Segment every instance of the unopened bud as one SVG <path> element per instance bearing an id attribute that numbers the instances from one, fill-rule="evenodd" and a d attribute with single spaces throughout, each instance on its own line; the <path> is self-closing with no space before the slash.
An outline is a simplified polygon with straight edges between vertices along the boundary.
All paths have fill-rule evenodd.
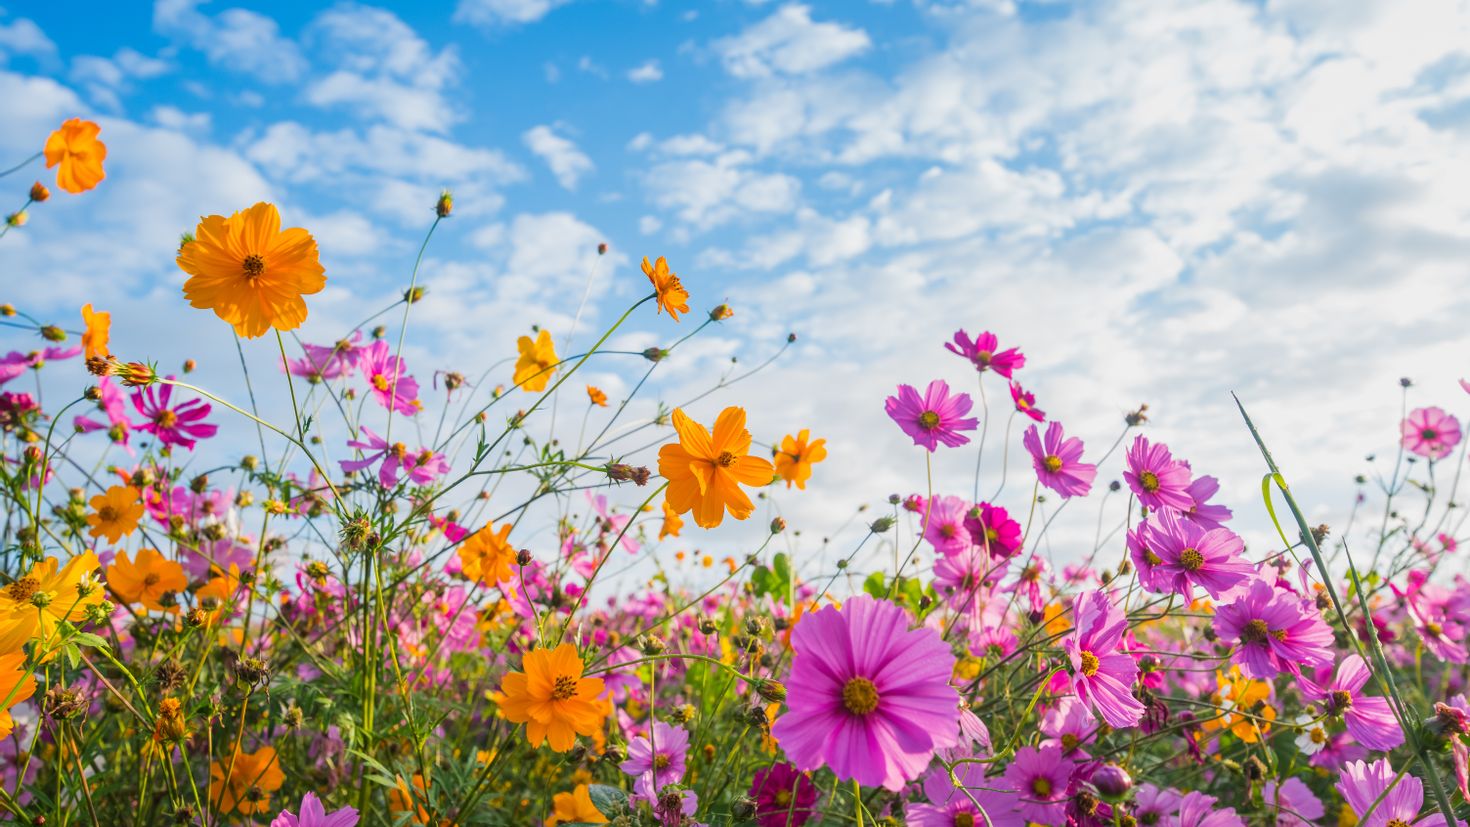
<path id="1" fill-rule="evenodd" d="M 64 341 L 67 337 L 66 332 L 58 326 L 54 325 L 48 325 L 40 329 L 41 336 L 49 341 L 56 342 Z"/>
<path id="2" fill-rule="evenodd" d="M 780 682 L 772 680 L 762 680 L 756 686 L 757 693 L 765 700 L 774 703 L 781 702 L 785 700 L 787 696 L 786 688 Z"/>
<path id="3" fill-rule="evenodd" d="M 893 527 L 894 523 L 894 519 L 890 517 L 882 517 L 870 523 L 870 532 L 877 534 L 885 533 Z"/>
<path id="4" fill-rule="evenodd" d="M 517 551 L 516 558 L 518 566 L 524 567 L 530 565 L 534 559 L 529 549 L 523 548 Z"/>
<path id="5" fill-rule="evenodd" d="M 50 196 L 49 190 L 39 182 L 35 182 L 29 192 L 29 197 L 31 201 L 39 203 L 48 200 Z"/>
<path id="6" fill-rule="evenodd" d="M 784 531 L 787 526 L 786 521 L 780 517 L 776 517 L 771 521 L 770 528 L 772 534 L 778 534 Z"/>
<path id="7" fill-rule="evenodd" d="M 453 208 L 453 199 L 451 191 L 445 188 L 441 193 L 436 202 L 435 207 L 436 217 L 443 218 L 449 217 Z"/>

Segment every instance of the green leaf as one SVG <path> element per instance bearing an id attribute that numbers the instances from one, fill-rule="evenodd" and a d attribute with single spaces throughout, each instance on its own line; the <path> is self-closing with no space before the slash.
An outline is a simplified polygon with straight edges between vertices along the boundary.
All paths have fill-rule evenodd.
<path id="1" fill-rule="evenodd" d="M 607 785 L 589 785 L 589 795 L 593 804 L 602 814 L 610 819 L 622 813 L 628 807 L 628 797 L 624 791 Z"/>
<path id="2" fill-rule="evenodd" d="M 876 598 L 881 599 L 885 598 L 887 594 L 887 589 L 885 585 L 885 575 L 880 571 L 875 571 L 866 578 L 863 583 L 863 589 L 865 593 Z"/>
<path id="3" fill-rule="evenodd" d="M 86 632 L 80 632 L 72 638 L 73 642 L 80 646 L 109 650 L 109 645 L 107 640 L 94 633 Z"/>

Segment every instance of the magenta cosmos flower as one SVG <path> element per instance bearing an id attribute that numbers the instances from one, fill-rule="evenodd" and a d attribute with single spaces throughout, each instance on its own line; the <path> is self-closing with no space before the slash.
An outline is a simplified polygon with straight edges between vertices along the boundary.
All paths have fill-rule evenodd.
<path id="1" fill-rule="evenodd" d="M 1132 688 L 1138 677 L 1139 669 L 1133 657 L 1120 651 L 1123 637 L 1128 628 L 1126 614 L 1121 607 L 1114 605 L 1104 591 L 1094 590 L 1079 595 L 1074 605 L 1075 625 L 1073 633 L 1063 644 L 1073 668 L 1073 683 L 1078 697 L 1092 707 L 1104 721 L 1114 728 L 1130 727 L 1137 723 L 1144 713 L 1144 706 L 1132 694 Z"/>
<path id="2" fill-rule="evenodd" d="M 1254 567 L 1242 557 L 1244 544 L 1241 538 L 1225 528 L 1205 530 L 1194 522 L 1177 518 L 1173 512 L 1160 512 L 1139 527 L 1144 546 L 1137 550 L 1148 567 L 1146 580 L 1140 564 L 1140 582 L 1151 591 L 1162 592 L 1173 591 L 1192 601 L 1195 587 L 1200 587 L 1214 599 L 1219 599 L 1221 594 L 1253 577 L 1255 573 Z"/>
<path id="3" fill-rule="evenodd" d="M 1059 422 L 1054 421 L 1049 424 L 1044 441 L 1035 425 L 1030 426 L 1023 437 L 1023 443 L 1032 457 L 1034 466 L 1041 484 L 1056 492 L 1064 498 L 1084 496 L 1089 492 L 1096 475 L 1096 465 L 1082 463 L 1083 442 L 1077 437 L 1064 437 L 1063 428 Z"/>
<path id="4" fill-rule="evenodd" d="M 998 350 L 998 338 L 991 332 L 981 332 L 972 342 L 967 332 L 962 329 L 953 334 L 953 343 L 944 344 L 948 350 L 969 360 L 980 373 L 990 369 L 1009 380 L 1014 371 L 1023 367 L 1026 361 L 1025 356 L 1016 348 Z"/>
<path id="5" fill-rule="evenodd" d="M 1417 455 L 1436 460 L 1448 456 L 1461 439 L 1461 429 L 1456 419 L 1438 406 L 1414 409 L 1401 424 L 1402 444 L 1404 448 Z"/>
<path id="6" fill-rule="evenodd" d="M 904 805 L 904 822 L 911 827 L 955 827 L 960 824 L 975 827 L 1025 827 L 1026 823 L 1018 809 L 1018 795 L 1013 792 L 996 790 L 996 781 L 985 777 L 984 763 L 964 763 L 955 767 L 955 775 L 965 790 L 954 787 L 947 770 L 938 766 L 925 775 L 923 791 L 928 803 L 909 803 Z"/>
<path id="7" fill-rule="evenodd" d="M 1214 627 L 1220 639 L 1236 646 L 1232 658 L 1250 678 L 1269 679 L 1284 671 L 1299 675 L 1301 667 L 1329 665 L 1333 662 L 1333 633 L 1317 611 L 1294 593 L 1259 579 L 1252 581 L 1246 594 L 1231 603 L 1217 608 Z"/>
<path id="8" fill-rule="evenodd" d="M 358 358 L 358 364 L 375 397 L 384 407 L 409 415 L 416 414 L 418 409 L 419 384 L 412 377 L 404 375 L 406 370 L 404 360 L 392 354 L 389 344 L 379 339 L 363 350 Z"/>
<path id="9" fill-rule="evenodd" d="M 1219 482 L 1214 476 L 1204 475 L 1193 480 L 1187 490 L 1194 503 L 1190 508 L 1182 512 L 1182 516 L 1205 529 L 1219 528 L 1225 522 L 1232 518 L 1233 513 L 1229 507 L 1207 502 L 1219 492 Z"/>
<path id="10" fill-rule="evenodd" d="M 302 343 L 303 359 L 287 361 L 287 369 L 294 375 L 301 376 L 314 383 L 347 376 L 352 373 L 364 350 L 357 345 L 361 338 L 361 331 L 356 331 L 350 339 L 345 339 L 329 346 Z"/>
<path id="11" fill-rule="evenodd" d="M 329 814 L 315 794 L 309 791 L 304 797 L 300 809 L 300 816 L 286 809 L 270 823 L 270 827 L 357 827 L 359 815 L 355 808 L 348 806 Z"/>
<path id="12" fill-rule="evenodd" d="M 965 525 L 975 546 L 979 546 L 993 559 L 1005 559 L 1016 555 L 1020 551 L 1022 540 L 1022 530 L 1020 524 L 1010 517 L 1006 509 L 986 503 L 980 503 L 966 515 Z"/>
<path id="13" fill-rule="evenodd" d="M 1045 421 L 1045 412 L 1035 406 L 1036 400 L 1034 394 L 1023 389 L 1019 383 L 1013 380 L 1008 384 L 1016 411 L 1025 415 L 1038 422 Z"/>
<path id="14" fill-rule="evenodd" d="M 1442 814 L 1436 811 L 1419 818 L 1424 803 L 1422 782 L 1416 777 L 1406 774 L 1395 783 L 1396 775 L 1386 758 L 1369 764 L 1359 761 L 1348 762 L 1341 767 L 1341 779 L 1336 786 L 1346 802 L 1359 819 L 1359 827 L 1443 827 L 1445 820 Z"/>
<path id="15" fill-rule="evenodd" d="M 153 434 L 163 445 L 176 445 L 193 450 L 197 440 L 209 438 L 217 433 L 217 425 L 201 422 L 211 411 L 211 405 L 199 399 L 193 399 L 175 406 L 171 405 L 174 386 L 167 384 L 149 385 L 131 394 L 132 403 L 144 421 L 136 426 L 138 430 Z"/>
<path id="16" fill-rule="evenodd" d="M 363 451 L 364 457 L 359 460 L 340 460 L 339 464 L 344 472 L 353 472 L 363 470 L 381 460 L 378 476 L 383 487 L 392 488 L 397 484 L 400 472 L 406 473 L 410 481 L 422 486 L 430 484 L 449 470 L 449 465 L 444 456 L 425 449 L 411 453 L 403 443 L 390 444 L 366 427 L 362 427 L 358 430 L 366 437 L 366 441 L 347 441 L 348 446 Z"/>
<path id="17" fill-rule="evenodd" d="M 1390 751 L 1405 742 L 1404 735 L 1393 714 L 1387 699 L 1365 695 L 1361 692 L 1371 674 L 1362 657 L 1352 653 L 1340 663 L 1335 676 L 1327 685 L 1321 686 L 1305 678 L 1300 679 L 1300 688 L 1305 699 L 1318 703 L 1328 715 L 1343 718 L 1348 731 L 1359 744 L 1373 750 Z"/>
<path id="18" fill-rule="evenodd" d="M 969 503 L 958 496 L 943 496 L 930 499 L 923 538 L 932 544 L 937 552 L 947 557 L 960 554 L 968 550 L 971 544 L 971 534 L 965 526 L 966 515 L 969 510 Z"/>
<path id="19" fill-rule="evenodd" d="M 1188 793 L 1180 800 L 1178 813 L 1173 823 L 1173 827 L 1244 827 L 1245 823 L 1237 814 L 1233 808 L 1219 808 L 1217 798 L 1194 790 Z"/>
<path id="20" fill-rule="evenodd" d="M 943 380 L 933 380 L 927 387 L 925 394 L 921 397 L 915 388 L 909 385 L 899 385 L 897 396 L 887 397 L 885 404 L 885 411 L 915 443 L 935 452 L 940 442 L 953 448 L 969 443 L 969 438 L 958 432 L 974 430 L 978 427 L 978 419 L 964 416 L 973 408 L 971 398 L 965 393 L 951 395 L 949 387 Z"/>
<path id="21" fill-rule="evenodd" d="M 684 775 L 689 741 L 688 733 L 685 729 L 660 722 L 655 722 L 652 731 L 652 737 L 638 736 L 631 739 L 627 746 L 627 759 L 619 766 L 623 772 L 635 778 L 652 777 L 654 790 L 660 790 L 667 785 L 678 783 Z"/>
<path id="22" fill-rule="evenodd" d="M 1173 458 L 1169 448 L 1162 443 L 1152 444 L 1143 435 L 1138 435 L 1126 455 L 1127 468 L 1122 475 L 1143 506 L 1156 511 L 1162 509 L 1189 510 L 1194 506 L 1194 500 L 1189 491 L 1191 472 L 1189 466 Z"/>
<path id="23" fill-rule="evenodd" d="M 838 778 L 897 791 L 926 768 L 936 749 L 954 746 L 959 740 L 958 693 L 948 684 L 956 661 L 949 647 L 932 628 L 909 629 L 911 617 L 895 604 L 863 595 L 845 602 L 840 610 L 827 607 L 804 618 L 792 631 L 791 644 L 795 652 L 788 678 L 788 712 L 776 721 L 771 732 L 798 769 L 813 770 L 827 764 Z"/>
<path id="24" fill-rule="evenodd" d="M 1276 827 L 1310 827 L 1326 813 L 1322 803 L 1306 784 L 1297 777 L 1288 777 L 1279 785 L 1273 780 L 1265 781 L 1262 792 L 1263 801 L 1268 810 L 1274 814 Z"/>
<path id="25" fill-rule="evenodd" d="M 750 795 L 756 802 L 755 817 L 760 827 L 800 827 L 810 819 L 818 794 L 817 789 L 807 776 L 788 763 L 781 762 L 754 772 Z"/>
<path id="26" fill-rule="evenodd" d="M 1003 775 L 1018 795 L 1018 810 L 1026 821 L 1046 825 L 1063 824 L 1064 809 L 1073 766 L 1072 762 L 1064 758 L 1059 747 L 1026 747 L 1019 750 Z"/>

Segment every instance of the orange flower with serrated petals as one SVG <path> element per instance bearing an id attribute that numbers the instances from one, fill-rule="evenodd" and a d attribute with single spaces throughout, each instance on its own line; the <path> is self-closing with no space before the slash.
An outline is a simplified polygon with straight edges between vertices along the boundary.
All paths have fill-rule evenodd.
<path id="1" fill-rule="evenodd" d="M 527 653 L 523 660 L 523 671 L 506 674 L 501 686 L 500 710 L 506 719 L 514 723 L 525 723 L 527 738 L 532 747 L 539 747 L 545 740 L 555 752 L 566 752 L 572 748 L 578 735 L 591 736 L 601 728 L 606 715 L 606 707 L 597 700 L 605 688 L 602 678 L 583 678 L 584 664 L 572 643 L 563 643 L 554 650 L 537 649 Z"/>
<path id="2" fill-rule="evenodd" d="M 666 501 L 677 515 L 692 511 L 696 524 L 704 528 L 720 526 L 727 509 L 736 520 L 744 520 L 754 512 L 754 504 L 739 485 L 762 486 L 771 483 L 774 473 L 771 463 L 759 457 L 749 455 L 752 437 L 745 427 L 746 412 L 740 407 L 728 407 L 718 416 L 712 433 L 676 408 L 672 415 L 672 422 L 680 440 L 678 444 L 666 444 L 659 451 L 659 471 L 668 481 Z"/>
<path id="3" fill-rule="evenodd" d="M 553 814 L 544 820 L 544 827 L 555 827 L 559 824 L 596 824 L 607 823 L 608 819 L 598 810 L 591 800 L 589 785 L 580 783 L 573 791 L 556 793 L 553 797 Z"/>
<path id="4" fill-rule="evenodd" d="M 101 127 L 94 122 L 73 118 L 66 121 L 48 137 L 43 150 L 47 169 L 58 166 L 57 183 L 62 190 L 76 194 L 92 189 L 105 178 L 103 163 L 107 154 L 106 145 L 98 139 Z"/>
<path id="5" fill-rule="evenodd" d="M 170 593 L 177 594 L 187 589 L 188 581 L 182 566 L 178 563 L 167 559 L 155 549 L 142 548 L 137 551 L 136 560 L 130 559 L 127 551 L 120 551 L 106 571 L 108 583 L 114 593 L 129 604 L 142 604 L 147 610 L 174 612 L 179 611 L 176 603 L 163 604 L 163 598 Z"/>
<path id="6" fill-rule="evenodd" d="M 86 618 L 88 607 L 103 601 L 103 590 L 91 575 L 99 568 L 99 561 L 94 553 L 87 551 L 71 559 L 62 567 L 54 556 L 31 566 L 29 570 L 0 589 L 0 653 L 16 652 L 32 639 L 40 639 L 47 648 L 41 659 L 48 659 L 55 653 L 48 650 L 54 642 L 57 623 L 63 620 L 76 624 Z"/>
<path id="7" fill-rule="evenodd" d="M 586 388 L 591 404 L 603 407 L 606 407 L 608 398 L 605 392 L 598 388 L 592 385 L 587 385 Z"/>
<path id="8" fill-rule="evenodd" d="M 825 439 L 810 440 L 809 429 L 802 429 L 795 437 L 788 435 L 784 438 L 779 448 L 774 451 L 774 465 L 776 472 L 786 481 L 788 490 L 794 482 L 799 489 L 805 490 L 805 481 L 811 477 L 813 464 L 823 461 L 826 457 Z"/>
<path id="9" fill-rule="evenodd" d="M 108 347 L 110 332 L 111 316 L 109 312 L 94 311 L 92 304 L 88 303 L 80 308 L 84 323 L 84 331 L 82 337 L 85 359 L 90 360 L 96 358 L 107 359 L 110 355 Z"/>
<path id="10" fill-rule="evenodd" d="M 228 758 L 213 762 L 210 768 L 209 800 L 225 814 L 236 812 L 247 815 L 270 812 L 270 793 L 280 789 L 284 781 L 284 775 L 280 767 L 275 749 L 265 745 L 254 753 L 245 753 L 237 748 L 232 763 Z"/>
<path id="11" fill-rule="evenodd" d="M 210 215 L 201 219 L 193 239 L 183 243 L 176 260 L 180 268 L 191 275 L 183 287 L 184 295 L 194 308 L 213 310 L 218 317 L 232 325 L 238 335 L 249 339 L 261 336 L 272 328 L 283 331 L 296 329 L 307 319 L 308 311 L 303 296 L 320 292 L 326 281 L 315 240 L 305 228 L 281 229 L 280 214 L 273 204 L 262 202 L 230 216 Z"/>
<path id="12" fill-rule="evenodd" d="M 679 515 L 672 508 L 666 499 L 662 504 L 663 520 L 658 536 L 659 541 L 669 537 L 678 537 L 683 526 L 684 522 Z"/>
<path id="13" fill-rule="evenodd" d="M 88 533 L 93 539 L 105 535 L 109 543 L 117 543 L 122 537 L 130 534 L 137 529 L 139 521 L 146 509 L 141 500 L 139 490 L 130 486 L 112 486 L 104 493 L 93 496 L 90 501 L 93 513 L 86 515 L 86 520 L 91 527 Z"/>
<path id="14" fill-rule="evenodd" d="M 689 313 L 688 299 L 690 295 L 676 275 L 670 271 L 666 259 L 661 255 L 651 266 L 646 256 L 642 262 L 642 269 L 655 289 L 660 312 L 667 311 L 673 320 L 677 322 L 679 313 Z"/>
<path id="15" fill-rule="evenodd" d="M 543 328 L 539 333 L 537 339 L 533 340 L 528 336 L 518 337 L 518 349 L 519 353 L 513 376 L 513 382 L 528 392 L 538 392 L 545 389 L 551 378 L 558 362 L 550 332 Z"/>
<path id="16" fill-rule="evenodd" d="M 34 676 L 25 669 L 26 655 L 18 651 L 0 656 L 0 739 L 8 738 L 13 730 L 14 723 L 10 709 L 32 696 L 36 687 Z"/>
<path id="17" fill-rule="evenodd" d="M 497 533 L 492 531 L 493 523 L 489 523 L 464 540 L 458 549 L 462 572 L 467 579 L 488 585 L 499 582 L 509 582 L 513 577 L 512 567 L 516 560 L 516 551 L 507 541 L 512 527 L 510 523 L 503 524 Z"/>

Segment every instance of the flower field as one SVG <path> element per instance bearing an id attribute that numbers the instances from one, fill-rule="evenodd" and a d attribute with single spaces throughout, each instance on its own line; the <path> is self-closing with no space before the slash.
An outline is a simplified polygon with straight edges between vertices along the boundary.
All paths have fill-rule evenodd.
<path id="1" fill-rule="evenodd" d="M 1423 405 L 1407 380 L 1394 464 L 1361 484 L 1338 526 L 1313 525 L 1269 451 L 1272 430 L 1239 407 L 1239 450 L 1259 455 L 1261 497 L 1223 504 L 1218 479 L 1150 435 L 1147 405 L 1122 416 L 1111 444 L 1085 444 L 1058 412 L 1039 409 L 1021 344 L 961 330 L 933 344 L 933 359 L 974 366 L 974 386 L 927 380 L 918 364 L 880 400 L 892 427 L 868 438 L 911 447 L 929 472 L 833 536 L 834 564 L 814 578 L 783 548 L 790 527 L 773 506 L 824 485 L 823 422 L 794 423 L 789 433 L 751 433 L 740 389 L 763 380 L 759 364 L 641 422 L 628 403 L 584 380 L 589 359 L 618 354 L 639 389 L 690 340 L 742 311 L 687 290 L 674 261 L 643 257 L 638 295 L 610 325 L 573 347 L 534 326 L 481 363 L 443 370 L 406 361 L 403 341 L 429 283 L 411 262 L 401 301 L 326 341 L 297 336 L 330 279 L 313 233 L 265 202 L 219 205 L 170 250 L 184 285 L 160 314 L 214 314 L 245 350 L 271 352 L 275 375 L 160 367 L 145 353 L 114 353 L 108 309 L 88 303 L 59 320 L 0 304 L 0 488 L 5 512 L 0 541 L 0 819 L 34 825 L 761 825 L 913 825 L 917 827 L 1347 825 L 1434 827 L 1470 813 L 1470 701 L 1466 697 L 1470 592 L 1456 546 L 1467 537 L 1459 490 L 1467 443 L 1447 405 L 1464 402 L 1458 387 Z M 0 238 L 46 219 L 47 202 L 106 187 L 107 150 L 97 123 L 72 118 L 46 139 L 36 158 L 5 170 L 0 189 L 25 196 Z M 659 317 L 677 321 L 682 338 L 638 353 L 611 351 L 612 336 Z M 456 214 L 448 191 L 424 208 L 424 249 Z M 1274 535 L 1250 547 L 1231 526 L 1244 511 L 1266 515 Z M 982 492 L 981 475 L 1017 455 L 1030 473 Z M 935 490 L 935 467 L 974 472 L 967 490 Z M 289 418 L 267 417 L 255 401 L 268 387 L 290 400 Z M 225 444 L 224 424 L 249 437 Z"/>

